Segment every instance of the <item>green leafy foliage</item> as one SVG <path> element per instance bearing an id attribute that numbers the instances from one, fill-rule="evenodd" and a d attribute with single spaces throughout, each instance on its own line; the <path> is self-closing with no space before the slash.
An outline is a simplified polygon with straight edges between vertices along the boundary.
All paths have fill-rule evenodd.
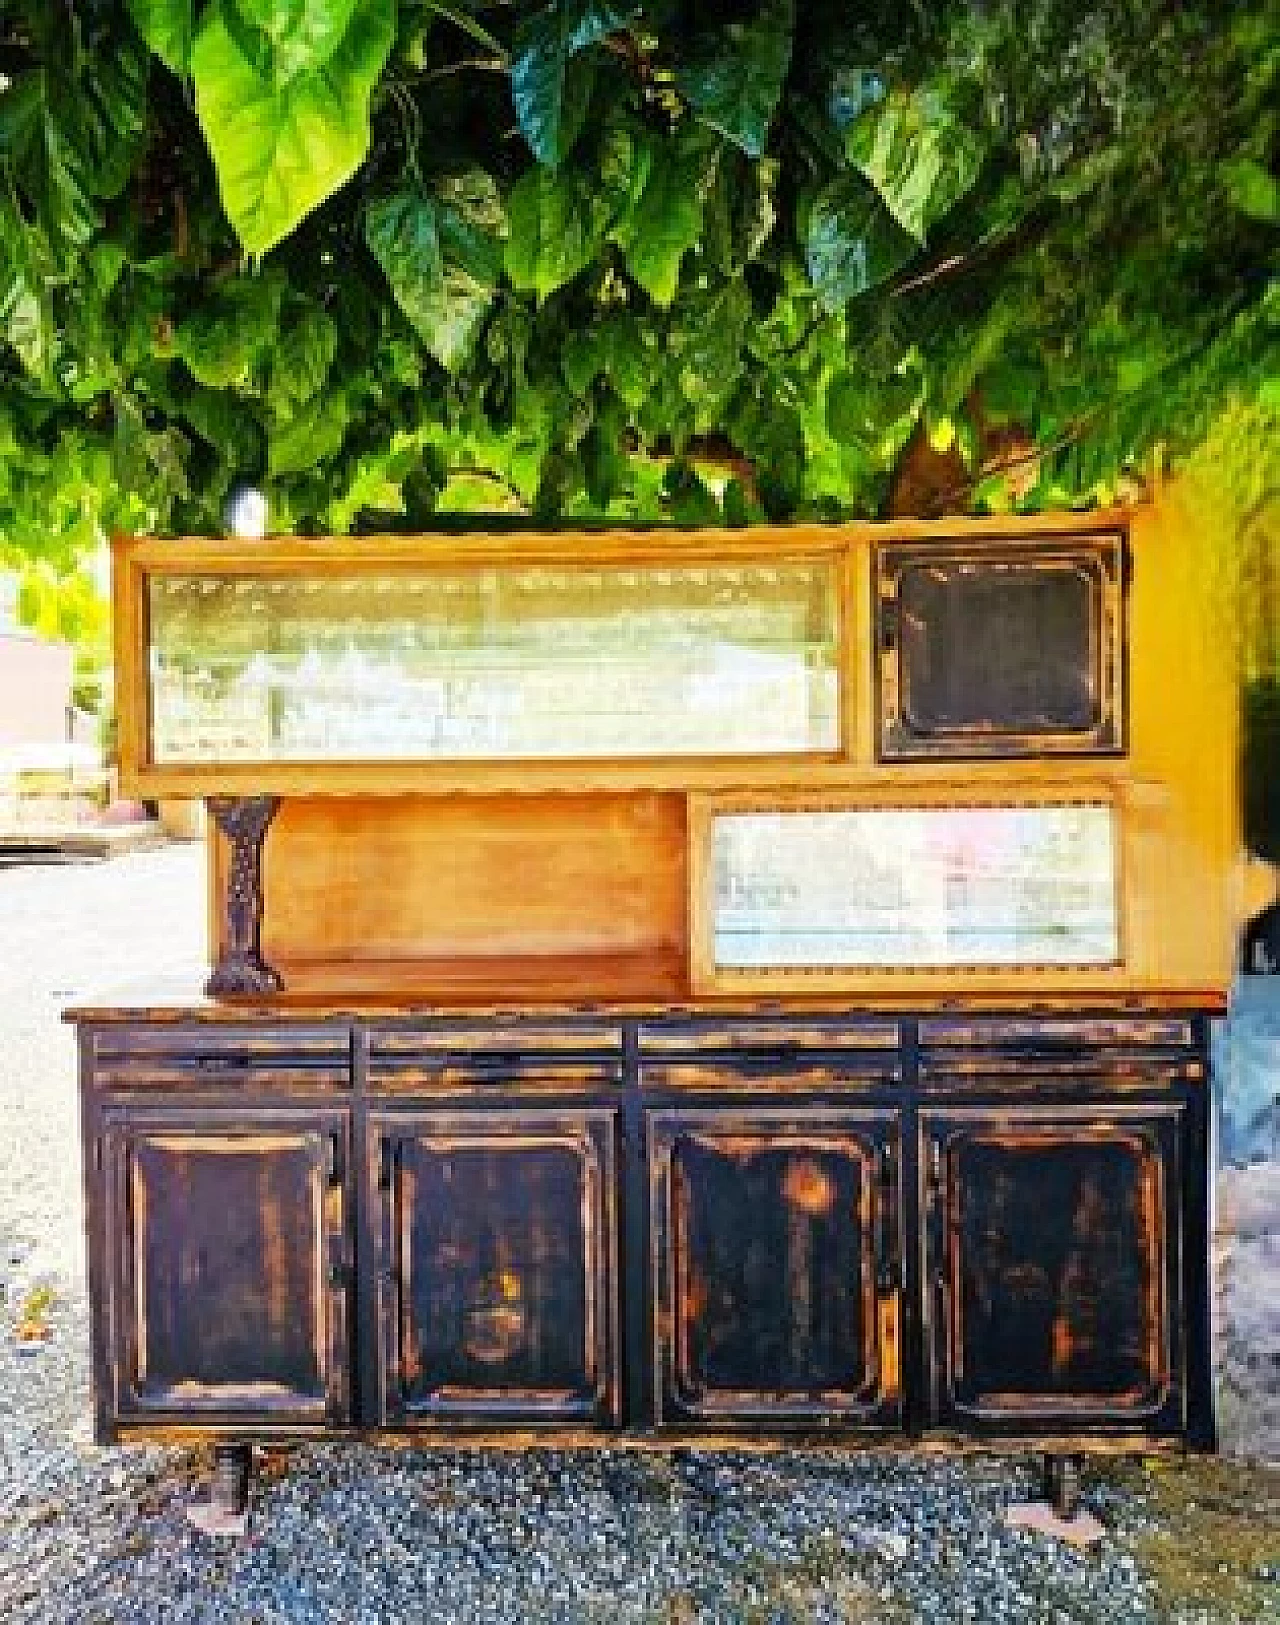
<path id="1" fill-rule="evenodd" d="M 517 119 L 532 150 L 540 162 L 554 167 L 564 159 L 583 129 L 593 81 L 588 67 L 579 60 L 581 54 L 608 36 L 623 29 L 640 8 L 615 5 L 608 0 L 555 0 L 521 25 L 510 72 L 512 93 Z"/>
<path id="2" fill-rule="evenodd" d="M 147 45 L 174 74 L 181 74 L 187 71 L 194 29 L 193 0 L 128 0 L 128 10 L 140 34 Z"/>
<path id="3" fill-rule="evenodd" d="M 716 151 L 691 142 L 680 146 L 665 142 L 645 144 L 636 151 L 637 193 L 613 228 L 612 235 L 621 248 L 628 271 L 658 306 L 670 306 L 678 288 L 681 261 L 702 236 L 706 193 L 716 169 Z"/>
<path id="4" fill-rule="evenodd" d="M 870 106 L 853 124 L 844 138 L 847 155 L 870 181 L 900 226 L 922 243 L 930 227 L 944 216 L 970 190 L 979 175 L 983 154 L 983 141 L 953 115 L 943 95 L 936 91 L 897 93 Z"/>
<path id="5" fill-rule="evenodd" d="M 735 143 L 752 159 L 763 156 L 769 128 L 779 102 L 790 61 L 794 23 L 794 0 L 766 0 L 756 18 L 749 22 L 733 22 L 694 41 L 688 63 L 677 75 L 677 84 L 701 119 Z"/>
<path id="6" fill-rule="evenodd" d="M 1206 442 L 1226 456 L 1219 423 L 1247 424 L 1249 479 L 1274 466 L 1280 403 L 1279 5 L 1232 0 L 1170 7 L 1161 0 L 944 0 L 936 7 L 750 0 L 678 8 L 665 0 L 212 0 L 10 0 L 0 23 L 0 543 L 45 560 L 58 580 L 109 530 L 211 532 L 235 483 L 262 484 L 275 528 L 317 531 L 416 526 L 472 511 L 684 523 L 873 514 L 911 499 L 913 470 L 929 465 L 931 501 L 949 509 L 1080 506 L 1139 491 L 1151 465 L 1182 466 Z"/>
<path id="7" fill-rule="evenodd" d="M 481 175 L 453 185 L 451 201 L 429 198 L 418 184 L 398 188 L 372 203 L 366 219 L 366 239 L 385 274 L 400 308 L 437 362 L 454 373 L 466 362 L 482 324 L 491 307 L 502 269 L 503 245 L 494 225 L 506 225 L 499 200 L 489 178 Z"/>
<path id="8" fill-rule="evenodd" d="M 910 237 L 895 221 L 881 193 L 857 172 L 842 174 L 822 190 L 812 204 L 805 241 L 806 261 L 811 281 L 827 309 L 834 311 L 891 277 L 909 261 L 915 250 Z"/>
<path id="9" fill-rule="evenodd" d="M 528 170 L 512 189 L 508 204 L 511 232 L 505 255 L 505 269 L 516 291 L 531 292 L 541 301 L 567 284 L 590 264 L 600 249 L 607 224 L 606 211 L 598 195 L 579 176 L 538 169 Z"/>
<path id="10" fill-rule="evenodd" d="M 395 0 L 363 0 L 331 7 L 306 5 L 303 12 L 334 12 L 326 27 L 269 32 L 247 24 L 243 13 L 293 15 L 293 6 L 212 0 L 201 21 L 190 56 L 199 118 L 213 156 L 224 206 L 247 253 L 263 255 L 295 229 L 299 222 L 352 175 L 367 155 L 370 141 L 369 108 L 373 90 L 395 38 Z"/>

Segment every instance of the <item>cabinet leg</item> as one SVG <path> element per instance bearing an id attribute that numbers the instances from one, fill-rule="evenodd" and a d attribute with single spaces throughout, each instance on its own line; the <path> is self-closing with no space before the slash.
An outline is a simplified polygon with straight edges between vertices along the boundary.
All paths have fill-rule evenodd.
<path id="1" fill-rule="evenodd" d="M 249 1489 L 252 1471 L 252 1446 L 243 1443 L 216 1445 L 214 1453 L 214 1467 L 208 1498 L 189 1505 L 186 1510 L 188 1521 L 207 1535 L 237 1538 L 247 1533 Z"/>
<path id="2" fill-rule="evenodd" d="M 1026 1503 L 1014 1503 L 1006 1508 L 1005 1521 L 1011 1527 L 1066 1541 L 1082 1549 L 1092 1546 L 1105 1536 L 1104 1526 L 1081 1503 L 1084 1456 L 1072 1453 L 1046 1453 L 1043 1458 L 1042 1499 Z"/>
<path id="3" fill-rule="evenodd" d="M 1079 1509 L 1082 1485 L 1083 1459 L 1080 1455 L 1051 1453 L 1044 1456 L 1043 1492 L 1045 1500 L 1049 1502 L 1060 1519 L 1068 1521 L 1074 1519 Z"/>

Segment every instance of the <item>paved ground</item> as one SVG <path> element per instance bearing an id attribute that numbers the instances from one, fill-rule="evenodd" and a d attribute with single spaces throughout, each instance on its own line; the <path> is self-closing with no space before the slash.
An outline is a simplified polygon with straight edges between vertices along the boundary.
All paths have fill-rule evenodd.
<path id="1" fill-rule="evenodd" d="M 462 1452 L 311 1448 L 273 1458 L 257 1491 L 249 1540 L 217 1546 L 187 1529 L 181 1507 L 205 1463 L 186 1450 L 101 1450 L 89 1441 L 87 1347 L 73 1043 L 58 1017 L 61 1006 L 103 986 L 201 961 L 202 873 L 199 849 L 174 847 L 87 866 L 0 869 L 0 1622 L 114 1622 L 509 1621 L 617 1622 L 1006 1621 L 1030 1625 L 1280 1622 L 1280 1477 L 1230 1464 L 1135 1463 L 1094 1473 L 1088 1500 L 1110 1529 L 1101 1549 L 1088 1557 L 1002 1526 L 1002 1506 L 1033 1488 L 1030 1464 L 1006 1459 L 863 1451 L 736 1456 Z M 33 1316 L 49 1323 L 50 1341 L 27 1346 L 17 1328 Z"/>

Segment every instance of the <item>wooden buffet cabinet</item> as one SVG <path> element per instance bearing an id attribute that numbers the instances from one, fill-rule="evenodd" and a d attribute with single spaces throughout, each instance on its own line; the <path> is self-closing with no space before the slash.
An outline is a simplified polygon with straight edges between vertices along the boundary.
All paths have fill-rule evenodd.
<path id="1" fill-rule="evenodd" d="M 163 989 L 78 1010 L 98 1438 L 191 1433 L 226 1441 L 332 1433 L 724 1436 L 947 1432 L 1076 1442 L 1114 1437 L 1212 1442 L 1207 1261 L 1207 1028 L 1230 978 L 1235 751 L 1233 677 L 1208 606 L 1198 537 L 1157 510 L 1083 517 L 735 532 L 117 543 L 115 597 L 122 781 L 136 794 L 206 796 L 219 834 L 210 844 L 211 991 Z"/>

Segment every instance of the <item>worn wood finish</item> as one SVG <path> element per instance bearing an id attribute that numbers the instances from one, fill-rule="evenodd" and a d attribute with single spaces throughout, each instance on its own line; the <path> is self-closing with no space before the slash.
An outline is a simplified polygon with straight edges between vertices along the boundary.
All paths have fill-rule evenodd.
<path id="1" fill-rule="evenodd" d="M 399 992 L 417 1001 L 508 997 L 528 1002 L 613 997 L 658 1001 L 775 991 L 794 1001 L 821 995 L 810 976 L 759 984 L 711 977 L 698 946 L 704 858 L 697 836 L 698 805 L 731 793 L 846 798 L 878 806 L 1069 799 L 1087 792 L 1116 805 L 1120 836 L 1124 964 L 1106 971 L 1038 971 L 1036 994 L 1056 999 L 1177 998 L 1203 1008 L 1223 997 L 1232 969 L 1236 848 L 1235 709 L 1226 627 L 1217 620 L 1213 565 L 1203 533 L 1169 497 L 1158 506 L 1117 514 L 713 533 L 536 535 L 268 542 L 119 542 L 116 553 L 123 773 L 140 793 L 286 794 L 266 863 L 264 950 L 301 1000 L 358 999 Z M 147 764 L 147 581 L 152 573 L 314 575 L 326 584 L 366 572 L 530 564 L 761 561 L 771 556 L 828 561 L 840 583 L 840 748 L 810 757 L 685 757 L 596 760 Z M 1092 583 L 1086 691 L 1097 701 L 1088 727 L 1058 729 L 1026 659 L 981 634 L 950 639 L 946 682 L 970 697 L 945 727 L 887 746 L 882 734 L 898 713 L 882 669 L 903 652 L 881 647 L 877 608 L 911 562 L 932 560 L 965 601 L 1018 584 L 1037 597 L 1036 575 Z M 866 999 L 1023 1001 L 1030 987 L 1024 970 L 934 976 L 907 971 L 846 979 L 840 985 Z M 225 843 L 214 843 L 220 887 L 228 869 Z M 1006 726 L 980 712 L 996 708 L 1006 694 Z M 976 675 L 963 664 L 977 650 L 986 663 Z"/>
<path id="2" fill-rule="evenodd" d="M 78 1012 L 98 1436 L 616 1436 L 619 1429 L 678 1440 L 906 1430 L 911 1435 L 1212 1442 L 1207 1281 L 1208 1017 L 1223 1008 L 1234 959 L 1234 680 L 1204 532 L 1173 498 L 1131 514 L 724 532 L 119 543 L 115 619 L 124 786 L 136 793 L 262 798 L 233 812 L 209 847 L 215 999 L 153 991 Z M 749 590 L 696 571 L 751 564 L 750 593 L 770 591 L 767 561 L 800 560 L 815 589 L 743 634 L 756 692 L 798 703 L 799 732 L 728 728 L 714 755 L 571 759 L 546 731 L 577 714 L 561 689 L 536 697 L 533 723 L 459 748 L 533 739 L 541 760 L 443 760 L 446 727 L 498 715 L 510 696 L 483 661 L 487 684 L 429 706 L 435 759 L 262 762 L 214 759 L 302 747 L 279 731 L 306 683 L 290 583 L 310 576 L 321 600 L 380 573 L 402 583 L 532 566 L 522 591 L 577 602 L 541 569 L 660 567 L 703 592 L 700 648 L 719 649 L 714 592 Z M 734 868 L 738 970 L 715 964 L 711 839 L 716 814 L 745 809 L 1086 807 L 1104 810 L 1037 820 L 1027 840 L 987 812 L 928 896 L 942 927 L 921 947 L 912 938 L 902 862 L 865 865 L 878 884 L 885 942 L 861 909 L 796 919 L 784 975 L 752 960 L 771 906 L 765 858 Z M 269 576 L 289 630 L 262 678 L 252 626 L 196 669 L 174 657 L 200 738 L 178 729 L 151 760 L 149 581 L 204 573 L 220 581 Z M 600 708 L 635 749 L 657 737 L 614 690 Z M 330 717 L 334 753 L 359 748 L 357 684 Z M 877 823 L 826 820 L 827 840 L 879 840 Z M 810 901 L 803 866 L 780 867 L 777 896 Z M 712 684 L 740 672 L 731 616 Z M 227 731 L 209 696 L 242 685 Z M 734 755 L 733 740 L 777 742 L 779 754 Z M 281 796 L 265 852 L 254 829 Z M 679 720 L 666 683 L 654 714 Z"/>
<path id="3" fill-rule="evenodd" d="M 676 788 L 734 783 L 739 769 L 767 778 L 806 770 L 794 756 L 693 760 L 655 757 L 643 762 L 572 760 L 516 763 L 380 761 L 156 764 L 150 756 L 147 584 L 152 575 L 204 573 L 220 578 L 306 575 L 320 582 L 433 567 L 479 569 L 527 564 L 579 567 L 828 561 L 845 588 L 839 606 L 842 648 L 840 752 L 814 754 L 814 767 L 825 759 L 874 760 L 862 695 L 869 686 L 870 667 L 860 663 L 869 646 L 866 562 L 874 542 L 1008 537 L 1009 522 L 957 519 L 945 525 L 756 527 L 749 531 L 647 532 L 362 538 L 354 548 L 348 539 L 279 538 L 272 541 L 119 539 L 114 546 L 117 665 L 126 752 L 121 766 L 130 789 L 143 794 L 243 794 L 253 789 L 289 795 L 464 789 L 468 791 L 605 788 Z M 1020 517 L 1018 535 L 1043 540 L 1124 529 L 1129 515 Z"/>
<path id="4" fill-rule="evenodd" d="M 284 803 L 272 829 L 265 881 L 264 952 L 292 989 L 406 987 L 498 990 L 516 998 L 540 987 L 545 996 L 597 989 L 602 975 L 638 996 L 667 997 L 682 984 L 686 933 L 685 812 L 681 797 L 559 796 L 511 799 L 484 796 L 436 801 L 411 796 L 361 803 L 335 798 Z M 225 884 L 225 853 L 219 860 L 218 886 Z"/>
<path id="5" fill-rule="evenodd" d="M 81 1036 L 98 1435 L 182 1427 L 215 1438 L 357 1427 L 397 1430 L 660 1427 L 672 1436 L 898 1427 L 1081 1437 L 1212 1437 L 1199 1239 L 1204 1237 L 1205 1088 L 1173 1063 L 1204 1059 L 1204 1023 L 1147 1015 L 821 1016 L 599 1018 L 544 1010 L 520 1017 L 179 1024 L 100 1021 Z M 929 1075 L 930 1058 L 946 1052 L 973 1064 L 963 1075 Z M 1071 1061 L 1069 1077 L 1039 1062 Z M 362 1270 L 350 1270 L 356 1231 Z"/>
<path id="6" fill-rule="evenodd" d="M 1182 1429 L 1185 1403 L 1179 1286 L 1181 1247 L 1178 1106 L 1153 1104 L 1100 1111 L 1032 1106 L 1005 1112 L 982 1109 L 927 1113 L 921 1119 L 929 1210 L 924 1271 L 931 1284 L 931 1359 L 935 1372 L 936 1418 L 995 1428 L 1051 1427 L 1070 1418 L 1096 1427 L 1141 1424 L 1153 1431 Z"/>
<path id="7" fill-rule="evenodd" d="M 263 957 L 261 942 L 263 912 L 262 849 L 279 804 L 276 797 L 259 795 L 245 798 L 212 797 L 207 801 L 210 815 L 229 849 L 218 937 L 219 951 L 205 990 L 210 996 L 271 994 L 280 990 L 283 978 Z"/>
<path id="8" fill-rule="evenodd" d="M 658 1422 L 823 1426 L 896 1422 L 900 1413 L 900 1351 L 898 1343 L 900 1272 L 896 1123 L 890 1114 L 827 1114 L 810 1107 L 785 1112 L 753 1110 L 653 1112 L 649 1119 Z"/>
<path id="9" fill-rule="evenodd" d="M 1119 532 L 1070 537 L 991 536 L 954 543 L 886 544 L 875 548 L 874 565 L 879 621 L 879 746 L 882 759 L 1094 753 L 1121 750 L 1124 736 L 1124 536 Z"/>
<path id="10" fill-rule="evenodd" d="M 370 1118 L 368 1150 L 370 1186 L 376 1191 L 380 1421 L 403 1426 L 495 1421 L 616 1422 L 620 1416 L 615 1299 L 617 1236 L 613 1113 L 494 1111 L 468 1113 L 375 1113 Z"/>
<path id="11" fill-rule="evenodd" d="M 350 1125 L 346 1113 L 235 1112 L 206 1107 L 199 1112 L 112 1109 L 105 1118 L 102 1143 L 111 1299 L 109 1316 L 115 1409 L 122 1418 L 139 1412 L 181 1416 L 231 1414 L 338 1424 L 350 1417 L 347 1295 L 350 1254 L 347 1176 Z"/>

